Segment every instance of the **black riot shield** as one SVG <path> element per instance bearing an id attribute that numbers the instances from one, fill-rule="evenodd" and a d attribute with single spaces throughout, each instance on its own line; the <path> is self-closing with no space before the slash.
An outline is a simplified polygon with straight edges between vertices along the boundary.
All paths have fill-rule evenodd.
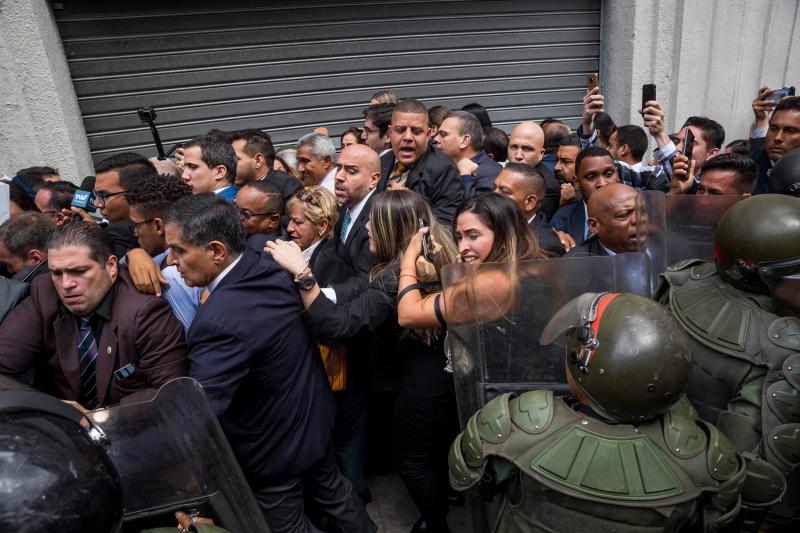
<path id="1" fill-rule="evenodd" d="M 665 271 L 667 267 L 686 259 L 700 259 L 713 262 L 713 239 L 717 224 L 721 217 L 731 206 L 745 198 L 741 196 L 691 195 L 667 195 L 658 191 L 641 191 L 637 197 L 637 229 L 638 251 L 645 253 L 650 257 L 653 277 L 653 289 L 660 273 Z"/>
<path id="2" fill-rule="evenodd" d="M 178 378 L 162 386 L 152 401 L 108 408 L 89 413 L 92 420 L 101 428 L 110 444 L 107 452 L 121 477 L 125 512 L 124 531 L 138 531 L 148 528 L 175 525 L 174 511 L 195 509 L 202 515 L 214 519 L 216 524 L 231 531 L 257 533 L 270 531 L 199 383 L 191 378 Z"/>
<path id="3" fill-rule="evenodd" d="M 639 252 L 619 254 L 612 257 L 585 257 L 487 264 L 476 267 L 465 264 L 450 265 L 442 271 L 445 302 L 448 315 L 448 348 L 454 372 L 459 413 L 462 427 L 473 413 L 498 394 L 546 388 L 564 394 L 567 390 L 563 347 L 540 344 L 540 336 L 552 316 L 571 299 L 585 292 L 628 292 L 649 296 L 650 268 L 648 257 Z"/>

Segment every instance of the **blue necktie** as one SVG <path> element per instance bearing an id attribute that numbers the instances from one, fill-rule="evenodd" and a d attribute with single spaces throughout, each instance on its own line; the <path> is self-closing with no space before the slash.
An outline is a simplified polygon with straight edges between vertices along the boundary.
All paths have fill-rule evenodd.
<path id="1" fill-rule="evenodd" d="M 80 317 L 79 332 L 78 354 L 81 376 L 81 383 L 80 404 L 90 410 L 98 407 L 96 377 L 96 361 L 98 353 L 96 339 L 92 330 L 90 317 Z"/>
<path id="2" fill-rule="evenodd" d="M 351 222 L 351 215 L 349 209 L 347 209 L 344 216 L 342 225 L 342 229 L 340 239 L 343 245 L 346 240 L 347 231 Z"/>

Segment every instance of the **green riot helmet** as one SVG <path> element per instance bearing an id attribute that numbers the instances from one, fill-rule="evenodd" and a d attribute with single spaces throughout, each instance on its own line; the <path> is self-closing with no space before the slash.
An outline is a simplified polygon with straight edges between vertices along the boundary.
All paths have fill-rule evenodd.
<path id="1" fill-rule="evenodd" d="M 777 194 L 764 194 L 749 198 L 736 204 L 726 211 L 720 220 L 714 238 L 714 254 L 717 271 L 723 279 L 740 289 L 754 293 L 773 294 L 769 283 L 764 279 L 769 277 L 769 273 L 759 273 L 759 267 L 763 264 L 769 265 L 791 263 L 800 257 L 800 198 Z M 781 268 L 781 273 L 786 274 L 785 268 Z"/>
<path id="2" fill-rule="evenodd" d="M 541 344 L 549 344 L 565 333 L 564 343 L 566 347 L 567 370 L 573 382 L 588 398 L 590 407 L 607 420 L 617 423 L 637 423 L 659 416 L 678 400 L 688 383 L 691 360 L 686 334 L 665 307 L 650 299 L 633 294 L 607 293 L 586 293 L 569 302 L 553 316 L 542 334 Z"/>
<path id="3" fill-rule="evenodd" d="M 770 171 L 768 183 L 770 192 L 772 193 L 788 195 L 796 197 L 800 197 L 800 148 L 797 148 L 782 156 Z"/>

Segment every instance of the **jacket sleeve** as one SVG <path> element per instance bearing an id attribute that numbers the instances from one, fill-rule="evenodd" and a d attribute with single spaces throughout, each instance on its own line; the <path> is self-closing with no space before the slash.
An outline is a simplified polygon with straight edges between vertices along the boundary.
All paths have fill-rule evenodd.
<path id="1" fill-rule="evenodd" d="M 152 399 L 153 392 L 172 379 L 187 375 L 187 351 L 183 327 L 174 315 L 166 301 L 159 299 L 152 299 L 137 312 L 135 320 L 136 328 L 136 348 L 138 356 L 138 367 L 145 375 L 149 389 L 138 391 L 123 398 L 120 403 L 125 404 Z"/>
<path id="2" fill-rule="evenodd" d="M 330 344 L 351 339 L 362 333 L 373 331 L 386 321 L 396 317 L 392 302 L 385 292 L 372 285 L 352 300 L 343 304 L 334 304 L 321 293 L 306 311 L 317 340 L 326 344 Z"/>
<path id="3" fill-rule="evenodd" d="M 37 292 L 34 288 L 33 295 L 20 303 L 7 315 L 0 328 L 0 374 L 17 379 L 32 366 L 43 348 L 43 323 L 41 314 L 37 307 Z"/>
<path id="4" fill-rule="evenodd" d="M 191 330 L 191 339 L 192 349 L 189 356 L 190 362 L 189 375 L 202 385 L 214 413 L 219 417 L 224 415 L 230 406 L 242 380 L 246 377 L 250 369 L 252 356 L 250 349 L 242 336 L 231 328 L 218 322 L 196 318 Z"/>
<path id="5" fill-rule="evenodd" d="M 459 173 L 454 165 L 448 164 L 442 168 L 436 175 L 427 176 L 433 181 L 429 184 L 429 190 L 433 192 L 428 199 L 436 217 L 448 228 L 452 226 L 453 219 L 458 206 L 464 198 L 464 188 Z"/>

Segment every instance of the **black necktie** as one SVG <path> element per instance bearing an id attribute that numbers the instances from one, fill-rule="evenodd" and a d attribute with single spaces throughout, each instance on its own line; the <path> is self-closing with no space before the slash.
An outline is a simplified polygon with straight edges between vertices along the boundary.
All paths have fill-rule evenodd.
<path id="1" fill-rule="evenodd" d="M 91 325 L 91 317 L 79 317 L 79 334 L 78 353 L 81 376 L 81 383 L 80 404 L 89 409 L 94 409 L 98 406 L 96 378 L 96 360 L 98 353 L 96 340 Z"/>

